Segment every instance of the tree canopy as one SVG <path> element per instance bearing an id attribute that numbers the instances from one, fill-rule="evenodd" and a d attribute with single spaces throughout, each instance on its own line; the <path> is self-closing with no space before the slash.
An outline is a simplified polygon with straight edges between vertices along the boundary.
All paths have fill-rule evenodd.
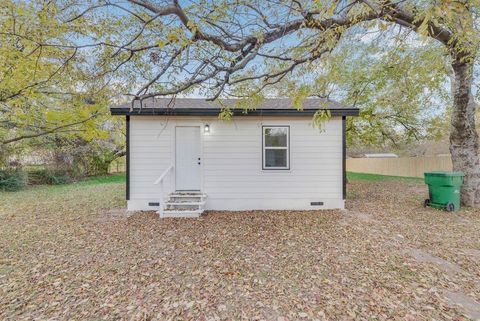
<path id="1" fill-rule="evenodd" d="M 107 91 L 103 89 L 99 90 L 97 86 L 102 86 L 102 78 L 89 78 L 88 68 L 84 68 L 87 56 L 72 45 L 70 39 L 73 29 L 57 18 L 61 7 L 53 3 L 6 1 L 0 4 L 0 94 L 0 149 L 3 159 L 11 154 L 12 150 L 18 153 L 32 144 L 37 145 L 48 136 L 53 136 L 73 139 L 78 137 L 88 141 L 108 138 L 108 131 L 102 129 L 101 125 L 108 114 L 106 108 L 108 102 Z"/>
<path id="2" fill-rule="evenodd" d="M 457 1 L 406 1 L 290 1 L 285 2 L 267 1 L 188 1 L 180 3 L 176 1 L 147 1 L 133 0 L 126 3 L 96 1 L 88 5 L 68 7 L 69 20 L 105 26 L 104 34 L 90 34 L 91 45 L 97 45 L 105 50 L 100 63 L 105 72 L 130 68 L 136 72 L 138 87 L 130 93 L 134 97 L 141 99 L 157 95 L 177 94 L 188 90 L 207 95 L 211 100 L 226 95 L 253 95 L 250 91 L 246 92 L 243 84 L 247 82 L 256 92 L 278 82 L 298 67 L 305 65 L 315 65 L 319 60 L 333 51 L 353 27 L 369 33 L 373 29 L 386 29 L 392 24 L 400 26 L 400 33 L 413 30 L 421 37 L 432 38 L 445 45 L 438 50 L 454 54 L 454 59 L 471 60 L 479 42 L 474 18 L 470 13 L 478 4 L 474 1 L 463 2 Z M 391 36 L 389 41 L 404 42 L 406 38 Z M 457 27 L 462 28 L 462 32 L 456 32 Z"/>
<path id="3" fill-rule="evenodd" d="M 350 136 L 352 142 L 378 144 L 386 142 L 393 145 L 418 139 L 435 138 L 445 134 L 447 109 L 453 98 L 450 91 L 451 60 L 473 61 L 478 45 L 476 17 L 478 2 L 472 1 L 259 1 L 252 0 L 235 1 L 99 1 L 79 5 L 66 2 L 63 20 L 82 24 L 84 31 L 78 49 L 95 48 L 97 75 L 113 75 L 122 81 L 135 84 L 128 93 L 130 99 L 142 99 L 160 95 L 196 95 L 219 101 L 226 97 L 242 98 L 237 107 L 251 108 L 266 96 L 291 96 L 298 108 L 302 99 L 310 96 L 325 96 L 362 107 L 362 117 L 350 123 Z M 319 123 L 329 117 L 320 111 L 314 122 Z M 220 116 L 226 120 L 232 115 L 226 107 Z"/>
<path id="4" fill-rule="evenodd" d="M 104 113 L 111 97 L 125 92 L 134 100 L 158 95 L 193 94 L 211 98 L 234 97 L 248 99 L 238 103 L 240 107 L 251 107 L 267 96 L 292 96 L 298 108 L 302 99 L 309 96 L 324 96 L 362 107 L 362 118 L 351 123 L 349 134 L 352 142 L 373 144 L 388 143 L 393 144 L 441 136 L 445 128 L 445 106 L 449 106 L 448 79 L 448 49 L 432 41 L 432 37 L 464 51 L 476 43 L 475 24 L 471 23 L 468 32 L 457 35 L 450 30 L 464 7 L 457 1 L 433 2 L 385 1 L 296 1 L 280 3 L 269 1 L 159 1 L 94 1 L 77 3 L 69 1 L 39 2 L 7 2 L 2 5 L 2 36 L 8 46 L 3 46 L 1 54 L 4 58 L 1 101 L 3 105 L 3 144 L 55 132 L 77 131 L 85 125 L 84 135 L 95 135 L 95 118 Z M 226 108 L 220 117 L 228 119 L 231 113 Z M 327 116 L 319 112 L 317 121 L 321 122 Z M 467 6 L 476 7 L 472 1 Z"/>

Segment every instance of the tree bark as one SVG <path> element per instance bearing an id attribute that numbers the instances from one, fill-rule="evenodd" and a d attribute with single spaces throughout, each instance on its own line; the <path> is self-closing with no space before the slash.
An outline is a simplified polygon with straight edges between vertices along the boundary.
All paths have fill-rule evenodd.
<path id="1" fill-rule="evenodd" d="M 461 192 L 461 200 L 463 205 L 475 207 L 480 207 L 480 162 L 478 150 L 479 146 L 479 140 L 475 124 L 475 115 L 476 105 L 474 101 L 472 93 L 473 71 L 473 63 L 456 60 L 452 64 L 454 75 L 454 79 L 452 88 L 453 92 L 453 111 L 451 120 L 450 143 L 450 149 L 454 171 L 460 171 L 465 173 L 465 180 Z"/>

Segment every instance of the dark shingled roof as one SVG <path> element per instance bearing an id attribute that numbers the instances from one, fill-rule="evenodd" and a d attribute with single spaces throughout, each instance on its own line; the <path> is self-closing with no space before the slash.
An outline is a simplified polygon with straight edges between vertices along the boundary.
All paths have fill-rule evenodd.
<path id="1" fill-rule="evenodd" d="M 110 108 L 112 115 L 164 115 L 193 116 L 216 116 L 221 111 L 221 107 L 219 103 L 210 101 L 200 98 L 177 98 L 173 100 L 169 98 L 144 99 L 141 109 L 139 101 L 135 101 L 133 110 L 131 110 L 131 103 L 115 106 Z M 235 115 L 250 116 L 257 116 L 261 115 L 266 116 L 302 116 L 313 115 L 317 110 L 326 108 L 331 112 L 332 116 L 357 116 L 360 109 L 343 105 L 335 101 L 317 98 L 308 98 L 303 101 L 303 111 L 299 111 L 293 107 L 291 99 L 285 98 L 274 98 L 272 99 L 266 99 L 254 109 L 245 114 L 244 109 L 235 109 L 236 99 L 223 99 L 222 103 L 232 108 Z"/>

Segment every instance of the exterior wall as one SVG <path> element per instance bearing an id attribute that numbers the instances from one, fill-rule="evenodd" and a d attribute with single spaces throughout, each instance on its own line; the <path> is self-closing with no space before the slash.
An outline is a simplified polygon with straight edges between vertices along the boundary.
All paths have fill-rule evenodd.
<path id="1" fill-rule="evenodd" d="M 342 117 L 334 117 L 326 124 L 323 132 L 311 126 L 311 117 L 236 117 L 230 122 L 221 122 L 215 117 L 130 116 L 130 199 L 128 203 L 129 210 L 151 210 L 159 208 L 147 204 L 159 201 L 159 187 L 153 183 L 167 167 L 175 163 L 175 126 L 201 126 L 202 191 L 208 195 L 206 209 L 217 210 L 288 209 L 308 210 L 344 207 L 342 165 Z M 262 170 L 262 125 L 290 125 L 290 170 Z M 175 190 L 174 170 L 165 179 L 165 194 Z M 210 124 L 210 134 L 203 133 L 204 124 Z M 324 206 L 311 206 L 310 202 L 323 202 Z"/>

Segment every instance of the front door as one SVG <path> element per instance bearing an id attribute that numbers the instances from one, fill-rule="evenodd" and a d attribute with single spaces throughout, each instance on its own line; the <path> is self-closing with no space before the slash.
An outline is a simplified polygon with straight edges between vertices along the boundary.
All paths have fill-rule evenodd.
<path id="1" fill-rule="evenodd" d="M 201 184 L 201 174 L 200 131 L 200 127 L 196 126 L 190 127 L 176 127 L 175 137 L 176 141 L 176 163 L 175 167 L 176 187 L 177 190 L 200 190 Z"/>

